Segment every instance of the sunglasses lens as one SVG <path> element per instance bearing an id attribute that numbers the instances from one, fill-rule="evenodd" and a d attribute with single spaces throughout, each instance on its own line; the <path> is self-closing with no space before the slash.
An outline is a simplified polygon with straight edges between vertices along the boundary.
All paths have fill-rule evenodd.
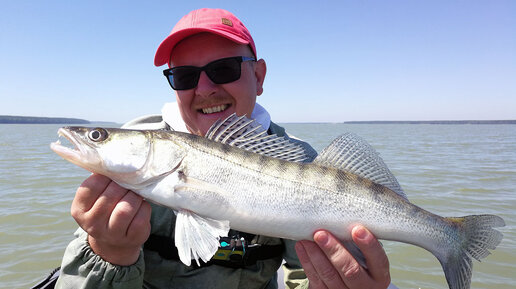
<path id="1" fill-rule="evenodd" d="M 193 88 L 197 85 L 200 74 L 200 69 L 193 67 L 178 67 L 173 69 L 171 74 L 168 75 L 169 82 L 174 89 L 179 90 L 184 90 Z"/>
<path id="2" fill-rule="evenodd" d="M 222 84 L 229 83 L 235 81 L 239 79 L 241 74 L 241 66 L 239 61 L 233 57 L 229 59 L 225 59 L 219 60 L 209 64 L 206 68 L 206 72 L 208 76 L 214 83 L 218 84 Z"/>

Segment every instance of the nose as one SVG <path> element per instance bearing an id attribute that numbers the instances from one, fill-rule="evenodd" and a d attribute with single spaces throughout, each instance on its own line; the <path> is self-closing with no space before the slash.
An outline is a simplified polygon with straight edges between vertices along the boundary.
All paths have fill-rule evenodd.
<path id="1" fill-rule="evenodd" d="M 213 83 L 211 80 L 203 70 L 200 75 L 198 83 L 196 89 L 196 93 L 203 96 L 208 96 L 214 93 L 217 89 L 217 84 Z"/>

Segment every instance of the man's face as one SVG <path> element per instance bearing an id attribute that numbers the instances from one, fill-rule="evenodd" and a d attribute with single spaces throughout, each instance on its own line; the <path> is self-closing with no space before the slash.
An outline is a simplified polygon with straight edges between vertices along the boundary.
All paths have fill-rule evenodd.
<path id="1" fill-rule="evenodd" d="M 235 112 L 239 116 L 246 115 L 250 117 L 256 101 L 256 96 L 263 92 L 262 86 L 266 70 L 265 63 L 262 59 L 257 62 L 242 62 L 241 67 L 241 78 L 233 82 L 225 84 L 215 84 L 208 77 L 204 71 L 201 73 L 197 87 L 187 90 L 177 90 L 177 102 L 183 119 L 188 129 L 192 133 L 204 136 L 213 123 L 219 119 L 224 119 Z M 172 62 L 171 67 L 188 65 L 201 67 L 215 60 L 228 57 L 241 56 L 254 57 L 248 45 L 240 45 L 222 37 L 207 33 L 201 33 L 185 39 L 174 48 L 171 55 Z"/>

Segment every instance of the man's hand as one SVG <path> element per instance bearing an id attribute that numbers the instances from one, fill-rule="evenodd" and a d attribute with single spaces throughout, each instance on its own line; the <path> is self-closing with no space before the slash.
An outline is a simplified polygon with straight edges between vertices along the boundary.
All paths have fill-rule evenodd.
<path id="1" fill-rule="evenodd" d="M 71 207 L 71 214 L 81 228 L 88 233 L 88 241 L 92 250 L 106 261 L 116 265 L 127 266 L 134 264 L 138 259 L 141 246 L 148 239 L 150 232 L 150 223 L 151 207 L 143 198 L 128 190 L 121 187 L 105 176 L 94 174 L 83 182 L 77 191 Z"/>
<path id="2" fill-rule="evenodd" d="M 361 250 L 365 256 L 368 269 L 363 268 L 336 238 L 330 233 L 324 230 L 318 231 L 314 234 L 314 242 L 310 241 L 300 241 L 296 243 L 296 249 L 299 259 L 310 282 L 310 288 L 314 289 L 323 288 L 342 288 L 346 289 L 365 288 L 373 288 L 384 289 L 388 287 L 390 283 L 389 263 L 386 254 L 378 241 L 367 229 L 362 226 L 355 226 L 352 231 L 352 239 Z"/>

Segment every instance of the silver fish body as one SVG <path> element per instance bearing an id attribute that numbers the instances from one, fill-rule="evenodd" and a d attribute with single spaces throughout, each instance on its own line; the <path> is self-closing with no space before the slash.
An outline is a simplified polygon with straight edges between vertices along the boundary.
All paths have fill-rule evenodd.
<path id="1" fill-rule="evenodd" d="M 214 149 L 207 150 L 199 149 L 200 140 L 196 140 L 195 144 L 189 150 L 178 170 L 181 175 L 179 182 L 189 183 L 201 180 L 218 188 L 205 192 L 202 184 L 187 186 L 180 191 L 176 191 L 177 197 L 182 199 L 181 207 L 214 219 L 229 220 L 233 229 L 250 231 L 260 234 L 297 240 L 310 239 L 316 229 L 328 229 L 341 238 L 350 240 L 349 227 L 360 223 L 371 229 L 381 238 L 414 243 L 421 239 L 422 232 L 415 232 L 416 227 L 422 228 L 433 227 L 433 223 L 412 227 L 416 214 L 429 214 L 423 218 L 416 219 L 434 223 L 441 220 L 417 207 L 387 188 L 348 172 L 314 163 L 302 163 L 279 160 L 230 147 Z M 409 239 L 396 240 L 400 233 L 405 231 Z M 162 202 L 165 206 L 176 207 L 175 200 L 170 199 L 171 203 Z"/>
<path id="2" fill-rule="evenodd" d="M 317 229 L 327 229 L 343 241 L 351 241 L 350 228 L 357 224 L 362 224 L 375 234 L 377 238 L 413 244 L 432 252 L 441 262 L 450 288 L 469 288 L 471 275 L 471 257 L 480 260 L 501 242 L 502 234 L 492 228 L 504 225 L 503 219 L 493 215 L 468 216 L 459 218 L 444 218 L 426 211 L 408 201 L 381 161 L 372 161 L 378 169 L 369 169 L 368 161 L 361 165 L 361 160 L 371 156 L 370 150 L 361 151 L 360 157 L 340 157 L 350 146 L 338 142 L 327 149 L 312 163 L 299 162 L 299 148 L 273 138 L 256 139 L 254 129 L 247 129 L 249 122 L 243 124 L 239 121 L 229 119 L 218 124 L 226 124 L 213 136 L 208 138 L 177 132 L 153 131 L 133 131 L 110 129 L 64 128 L 59 132 L 72 141 L 78 149 L 72 150 L 53 143 L 52 148 L 63 157 L 84 168 L 107 176 L 151 201 L 178 210 L 175 241 L 182 261 L 189 266 L 191 259 L 209 260 L 218 247 L 217 238 L 231 228 L 256 234 L 298 240 L 310 240 Z M 382 178 L 387 175 L 387 181 L 374 181 L 367 177 L 371 170 L 373 175 L 383 168 Z M 242 127 L 246 129 L 252 132 L 242 133 Z M 344 158 L 352 164 L 342 164 Z"/>

